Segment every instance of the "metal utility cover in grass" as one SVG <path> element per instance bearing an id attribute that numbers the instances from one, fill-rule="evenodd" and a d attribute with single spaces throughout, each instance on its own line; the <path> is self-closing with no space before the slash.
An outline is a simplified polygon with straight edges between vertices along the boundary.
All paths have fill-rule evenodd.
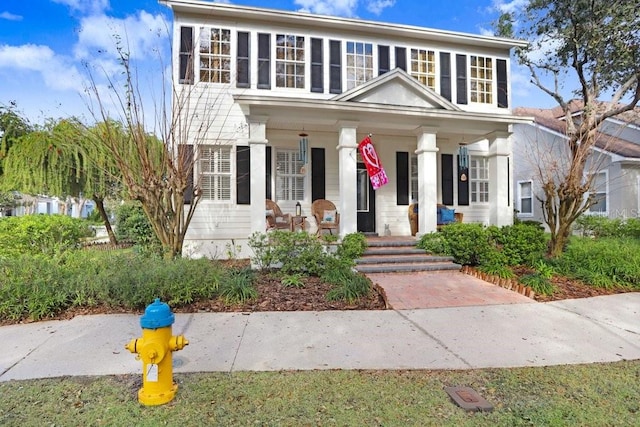
<path id="1" fill-rule="evenodd" d="M 445 387 L 444 390 L 448 393 L 455 403 L 465 410 L 469 411 L 478 412 L 476 411 L 491 412 L 494 406 L 476 392 L 476 391 L 469 387 L 463 387 L 456 386 L 452 387 Z"/>

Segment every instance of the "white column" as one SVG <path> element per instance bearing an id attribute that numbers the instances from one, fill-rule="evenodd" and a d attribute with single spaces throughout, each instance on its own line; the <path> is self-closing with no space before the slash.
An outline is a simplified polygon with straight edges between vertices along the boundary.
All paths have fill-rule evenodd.
<path id="1" fill-rule="evenodd" d="M 513 176 L 513 167 L 511 159 L 512 149 L 511 141 L 509 132 L 494 132 L 486 136 L 489 142 L 489 191 L 490 213 L 490 224 L 498 226 L 513 225 L 513 200 L 511 186 L 511 179 Z"/>
<path id="2" fill-rule="evenodd" d="M 357 147 L 358 143 L 356 134 L 357 128 L 357 122 L 339 122 L 339 142 L 337 147 L 339 163 L 339 183 L 340 199 L 338 208 L 340 215 L 340 236 L 357 232 L 357 190 L 356 186 L 357 174 Z"/>
<path id="3" fill-rule="evenodd" d="M 437 201 L 437 155 L 438 149 L 436 145 L 436 135 L 437 129 L 430 127 L 421 127 L 416 130 L 417 140 L 417 150 L 416 150 L 418 166 L 418 236 L 437 231 L 437 213 L 436 209 Z"/>
<path id="4" fill-rule="evenodd" d="M 266 229 L 265 204 L 266 192 L 266 172 L 265 168 L 266 160 L 266 146 L 268 142 L 266 138 L 266 129 L 267 117 L 248 117 L 249 129 L 249 138 L 251 174 L 250 176 L 251 194 L 251 234 L 256 232 L 260 233 L 264 233 Z"/>

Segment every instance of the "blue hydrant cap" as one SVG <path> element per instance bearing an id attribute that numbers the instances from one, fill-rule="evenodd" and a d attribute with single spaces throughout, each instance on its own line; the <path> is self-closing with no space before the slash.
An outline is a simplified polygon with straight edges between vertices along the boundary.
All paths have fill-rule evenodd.
<path id="1" fill-rule="evenodd" d="M 141 327 L 145 329 L 155 329 L 170 326 L 174 323 L 175 317 L 166 303 L 161 302 L 159 298 L 156 298 L 154 302 L 147 307 L 144 314 L 140 320 Z"/>

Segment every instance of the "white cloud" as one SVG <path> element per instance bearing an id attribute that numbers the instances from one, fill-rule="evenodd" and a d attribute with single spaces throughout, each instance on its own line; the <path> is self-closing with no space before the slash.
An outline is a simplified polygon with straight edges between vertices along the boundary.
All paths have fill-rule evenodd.
<path id="1" fill-rule="evenodd" d="M 76 57 L 80 59 L 86 59 L 94 57 L 98 54 L 105 54 L 113 58 L 117 57 L 118 42 L 122 44 L 122 48 L 129 53 L 131 58 L 138 58 L 157 57 L 160 49 L 166 47 L 169 34 L 169 25 L 162 14 L 152 15 L 145 11 L 141 11 L 137 14 L 120 19 L 102 15 L 95 15 L 82 18 L 80 22 L 79 38 L 74 50 Z"/>
<path id="2" fill-rule="evenodd" d="M 337 16 L 352 17 L 356 16 L 356 13 L 358 4 L 358 0 L 295 0 L 294 4 L 301 6 L 301 11 L 317 14 Z"/>
<path id="3" fill-rule="evenodd" d="M 47 46 L 30 44 L 18 46 L 0 45 L 0 68 L 34 71 L 40 73 L 47 87 L 57 90 L 82 90 L 82 79 L 80 74 L 75 66 L 70 60 L 58 55 Z"/>
<path id="4" fill-rule="evenodd" d="M 391 7 L 395 5 L 395 0 L 369 0 L 367 6 L 367 10 L 372 13 L 376 15 L 380 15 L 385 8 Z"/>
<path id="5" fill-rule="evenodd" d="M 13 14 L 9 12 L 5 11 L 5 12 L 0 13 L 0 19 L 2 19 L 14 21 L 20 21 L 24 18 L 22 16 Z"/>
<path id="6" fill-rule="evenodd" d="M 480 35 L 487 36 L 494 36 L 495 34 L 494 30 L 490 28 L 486 28 L 481 26 L 480 25 L 479 30 Z"/>
<path id="7" fill-rule="evenodd" d="M 56 3 L 65 5 L 69 7 L 73 10 L 85 14 L 99 14 L 110 8 L 109 0 L 52 0 Z"/>
<path id="8" fill-rule="evenodd" d="M 521 10 L 527 6 L 530 0 L 513 0 L 509 1 L 499 0 L 493 0 L 492 7 L 493 10 L 497 10 L 501 13 L 512 13 L 517 12 Z"/>

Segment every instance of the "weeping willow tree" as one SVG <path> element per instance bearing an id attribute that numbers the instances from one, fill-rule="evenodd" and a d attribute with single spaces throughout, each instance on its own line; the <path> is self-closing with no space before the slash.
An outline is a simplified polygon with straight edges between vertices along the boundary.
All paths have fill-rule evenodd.
<path id="1" fill-rule="evenodd" d="M 0 183 L 4 174 L 4 166 L 3 168 L 4 159 L 16 140 L 32 131 L 32 127 L 26 119 L 19 114 L 15 106 L 0 106 Z M 12 191 L 7 191 L 0 188 L 0 211 L 17 206 L 18 198 Z"/>
<path id="2" fill-rule="evenodd" d="M 118 171 L 111 158 L 95 150 L 95 145 L 89 144 L 90 134 L 76 119 L 67 119 L 58 121 L 49 121 L 41 128 L 23 135 L 14 142 L 4 159 L 4 173 L 2 183 L 3 188 L 11 189 L 30 194 L 46 194 L 64 199 L 68 197 L 79 198 L 87 195 L 94 201 L 107 230 L 111 243 L 116 245 L 117 241 L 110 224 L 104 205 L 105 198 L 118 192 Z"/>

